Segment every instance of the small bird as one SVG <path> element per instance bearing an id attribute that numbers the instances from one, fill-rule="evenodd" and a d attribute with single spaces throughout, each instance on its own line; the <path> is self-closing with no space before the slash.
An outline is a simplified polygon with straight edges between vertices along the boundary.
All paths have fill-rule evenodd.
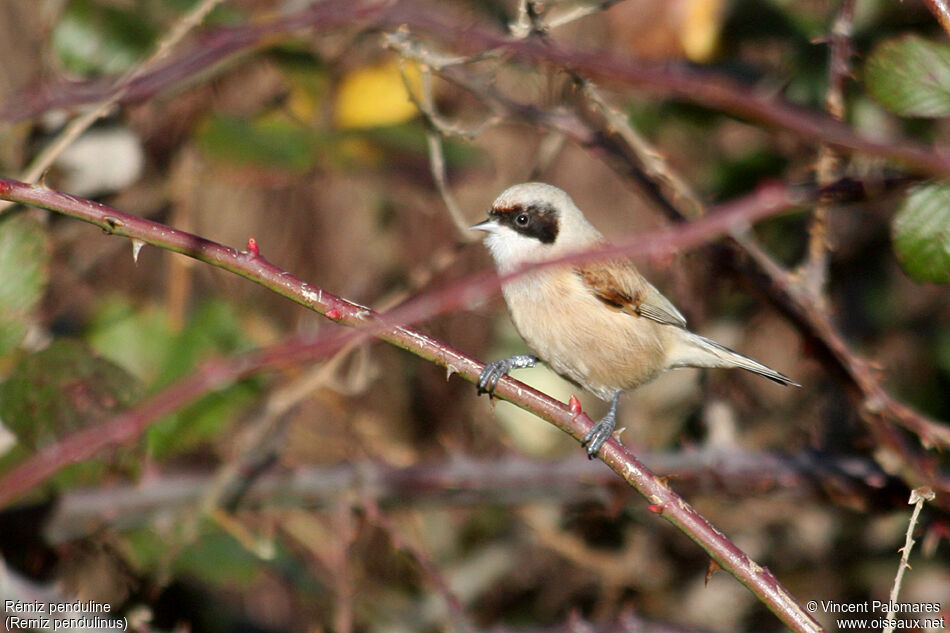
<path id="1" fill-rule="evenodd" d="M 556 265 L 533 270 L 502 283 L 503 294 L 516 329 L 535 354 L 521 354 L 489 363 L 478 377 L 478 393 L 492 394 L 500 378 L 514 369 L 534 367 L 539 358 L 559 374 L 611 404 L 607 415 L 596 423 L 583 439 L 589 457 L 593 459 L 615 430 L 618 403 L 621 393 L 651 380 L 667 370 L 686 367 L 719 368 L 741 368 L 785 385 L 801 386 L 784 375 L 748 357 L 688 330 L 685 318 L 674 305 L 641 275 L 630 259 L 614 258 L 589 263 Z M 501 275 L 507 275 L 531 264 L 559 259 L 574 253 L 595 250 L 608 245 L 604 237 L 585 217 L 566 192 L 545 183 L 524 183 L 507 188 L 493 203 L 488 219 L 470 228 L 488 233 L 484 240 Z"/>

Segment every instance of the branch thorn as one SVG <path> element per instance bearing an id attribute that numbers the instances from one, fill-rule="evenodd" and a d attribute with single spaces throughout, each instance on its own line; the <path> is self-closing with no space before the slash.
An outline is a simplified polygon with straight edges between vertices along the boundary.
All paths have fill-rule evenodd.
<path id="1" fill-rule="evenodd" d="M 146 242 L 136 238 L 131 238 L 133 262 L 137 264 L 140 253 Z"/>
<path id="2" fill-rule="evenodd" d="M 722 569 L 721 565 L 716 561 L 714 559 L 710 559 L 709 565 L 707 569 L 704 581 L 704 586 L 708 586 L 708 583 L 712 576 L 718 571 Z"/>
<path id="3" fill-rule="evenodd" d="M 569 408 L 571 413 L 576 417 L 582 413 L 582 409 L 581 404 L 577 397 L 573 393 L 569 400 Z"/>

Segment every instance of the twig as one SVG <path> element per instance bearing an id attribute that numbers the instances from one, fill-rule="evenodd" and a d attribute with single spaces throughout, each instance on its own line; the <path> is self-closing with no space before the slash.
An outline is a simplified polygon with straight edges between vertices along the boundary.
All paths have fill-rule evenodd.
<path id="1" fill-rule="evenodd" d="M 541 16 L 536 13 L 537 8 L 533 0 L 519 0 L 516 20 L 509 24 L 509 30 L 515 39 L 522 39 L 528 37 L 532 31 L 546 31 L 558 28 L 583 18 L 606 10 L 624 0 L 603 0 L 588 2 L 559 11 L 559 7 L 556 3 L 550 11 Z"/>
<path id="2" fill-rule="evenodd" d="M 234 494 L 239 483 L 251 485 L 248 474 L 259 475 L 261 469 L 255 466 L 264 464 L 274 456 L 271 441 L 283 416 L 301 400 L 326 383 L 350 353 L 360 344 L 354 340 L 346 344 L 324 363 L 318 365 L 292 381 L 275 389 L 269 394 L 260 414 L 251 426 L 240 434 L 237 457 L 224 462 L 215 475 L 206 490 L 199 506 L 204 513 L 230 502 L 228 496 Z M 201 515 L 195 514 L 194 520 L 200 520 Z"/>
<path id="3" fill-rule="evenodd" d="M 535 20 L 532 17 L 531 13 L 533 9 L 531 0 L 519 0 L 517 10 L 517 18 L 508 25 L 512 36 L 519 39 L 527 37 L 531 32 L 534 27 Z"/>
<path id="4" fill-rule="evenodd" d="M 600 0 L 599 2 L 595 2 L 576 7 L 571 8 L 553 16 L 545 21 L 546 28 L 551 29 L 555 29 L 592 14 L 601 12 L 625 0 Z"/>
<path id="5" fill-rule="evenodd" d="M 473 623 L 466 613 L 461 600 L 451 587 L 447 579 L 441 572 L 430 554 L 403 534 L 401 530 L 381 511 L 375 500 L 366 496 L 362 501 L 361 506 L 367 514 L 368 519 L 386 532 L 395 547 L 407 553 L 421 570 L 445 601 L 449 608 L 450 616 L 454 625 L 454 630 L 465 633 L 474 633 L 476 629 Z"/>
<path id="6" fill-rule="evenodd" d="M 905 542 L 901 550 L 901 557 L 899 565 L 889 597 L 889 608 L 887 616 L 887 622 L 893 621 L 895 612 L 894 606 L 897 602 L 905 570 L 910 567 L 908 561 L 914 544 L 913 533 L 917 523 L 919 515 L 925 501 L 933 500 L 936 496 L 933 490 L 928 487 L 923 487 L 912 490 L 908 503 L 915 505 L 911 516 L 905 536 Z M 890 623 L 883 629 L 883 633 L 893 633 L 895 627 Z"/>
<path id="7" fill-rule="evenodd" d="M 845 118 L 844 83 L 850 75 L 851 39 L 853 28 L 854 0 L 843 0 L 833 24 L 829 39 L 829 78 L 825 104 L 826 110 L 830 116 L 839 121 Z M 831 203 L 820 199 L 813 210 L 808 229 L 809 238 L 806 256 L 797 271 L 802 287 L 816 297 L 822 298 L 827 276 L 830 242 L 828 231 L 828 219 Z M 825 185 L 838 179 L 841 171 L 841 157 L 835 149 L 823 144 L 819 148 L 816 173 L 818 185 Z"/>
<path id="8" fill-rule="evenodd" d="M 404 57 L 400 57 L 400 71 L 403 82 L 410 99 L 419 109 L 427 120 L 426 138 L 431 174 L 451 219 L 463 241 L 470 242 L 479 239 L 469 228 L 469 224 L 447 182 L 446 165 L 441 136 L 449 132 L 449 126 L 443 123 L 435 110 L 432 86 L 432 73 L 428 65 L 421 65 L 421 99 L 414 94 L 413 88 L 406 74 Z M 460 134 L 454 128 L 451 133 Z"/>
<path id="9" fill-rule="evenodd" d="M 665 188 L 672 203 L 688 218 L 698 218 L 706 213 L 705 205 L 698 194 L 686 180 L 675 170 L 671 167 L 665 158 L 649 141 L 633 128 L 627 117 L 610 105 L 592 82 L 582 79 L 581 87 L 588 100 L 597 107 L 606 120 L 607 128 L 619 135 L 635 154 L 647 178 Z"/>

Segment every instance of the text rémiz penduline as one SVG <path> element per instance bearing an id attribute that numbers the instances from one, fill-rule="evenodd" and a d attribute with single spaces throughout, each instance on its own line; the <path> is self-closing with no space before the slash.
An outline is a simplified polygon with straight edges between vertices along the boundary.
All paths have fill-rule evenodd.
<path id="1" fill-rule="evenodd" d="M 111 604 L 88 600 L 84 601 L 78 600 L 70 602 L 55 602 L 20 600 L 4 600 L 4 610 L 9 613 L 28 613 L 45 614 L 68 613 L 109 613 L 111 609 Z"/>

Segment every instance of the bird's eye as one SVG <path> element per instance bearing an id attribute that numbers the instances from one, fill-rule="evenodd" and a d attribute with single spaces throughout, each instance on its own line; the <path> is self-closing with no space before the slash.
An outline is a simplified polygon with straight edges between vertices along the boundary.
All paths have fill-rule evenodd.
<path id="1" fill-rule="evenodd" d="M 530 222 L 530 218 L 527 214 L 523 213 L 518 215 L 515 219 L 515 224 L 521 227 L 526 227 Z"/>

